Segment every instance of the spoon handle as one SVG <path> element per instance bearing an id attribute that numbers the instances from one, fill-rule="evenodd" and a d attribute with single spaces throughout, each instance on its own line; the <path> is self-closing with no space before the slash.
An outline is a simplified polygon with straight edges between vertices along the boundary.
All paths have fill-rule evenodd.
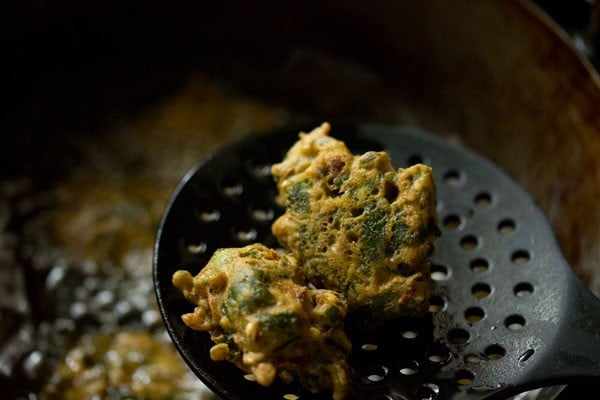
<path id="1" fill-rule="evenodd" d="M 540 381 L 549 379 L 557 381 L 571 381 L 588 378 L 600 377 L 600 300 L 573 274 L 572 279 L 576 281 L 567 286 L 571 288 L 567 298 L 569 312 L 564 314 L 558 334 L 554 339 L 554 343 L 547 343 L 553 350 L 547 354 L 547 360 L 540 364 L 545 367 L 539 369 Z"/>

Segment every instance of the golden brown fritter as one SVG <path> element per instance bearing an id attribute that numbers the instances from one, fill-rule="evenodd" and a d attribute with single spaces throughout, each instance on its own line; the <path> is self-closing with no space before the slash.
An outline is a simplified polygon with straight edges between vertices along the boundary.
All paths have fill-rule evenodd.
<path id="1" fill-rule="evenodd" d="M 351 345 L 344 332 L 344 319 L 349 311 L 358 322 L 372 326 L 398 316 L 416 316 L 424 313 L 428 305 L 430 265 L 428 259 L 439 231 L 435 202 L 435 187 L 430 167 L 420 164 L 404 169 L 395 170 L 385 152 L 368 152 L 362 155 L 353 155 L 343 142 L 328 136 L 331 127 L 326 123 L 309 133 L 302 133 L 282 162 L 273 166 L 272 171 L 286 212 L 273 223 L 272 232 L 290 253 L 282 254 L 261 244 L 217 250 L 203 270 L 194 277 L 187 271 L 177 271 L 172 281 L 195 306 L 194 312 L 182 316 L 184 323 L 193 329 L 209 332 L 215 344 L 210 351 L 212 360 L 227 360 L 253 375 L 258 383 L 268 387 L 278 375 L 285 382 L 296 380 L 313 392 L 331 388 L 335 400 L 342 399 L 350 392 L 348 358 Z M 319 289 L 310 289 L 304 284 L 306 278 Z"/>
<path id="2" fill-rule="evenodd" d="M 416 316 L 424 313 L 428 306 L 430 265 L 428 259 L 433 249 L 434 241 L 440 233 L 435 203 L 436 191 L 431 168 L 422 164 L 395 170 L 387 153 L 371 151 L 361 155 L 353 155 L 343 142 L 329 136 L 330 125 L 326 122 L 309 133 L 301 133 L 300 138 L 290 149 L 282 163 L 273 165 L 272 170 L 286 212 L 273 223 L 272 231 L 282 245 L 296 256 L 306 276 L 315 286 L 340 292 L 348 302 L 349 310 L 359 322 L 374 325 L 397 316 Z"/>
<path id="3" fill-rule="evenodd" d="M 278 375 L 285 382 L 296 380 L 303 386 L 314 392 L 324 389 L 333 389 L 333 399 L 343 399 L 349 392 L 348 366 L 346 360 L 349 354 L 351 345 L 343 330 L 347 304 L 338 293 L 327 290 L 314 290 L 304 286 L 304 279 L 294 257 L 281 254 L 261 244 L 255 244 L 240 248 L 218 249 L 204 268 L 194 277 L 187 271 L 177 271 L 173 277 L 173 284 L 181 290 L 186 298 L 196 305 L 194 312 L 182 316 L 184 323 L 192 329 L 209 332 L 215 344 L 210 351 L 212 360 L 226 360 L 253 374 L 259 384 L 269 386 Z"/>

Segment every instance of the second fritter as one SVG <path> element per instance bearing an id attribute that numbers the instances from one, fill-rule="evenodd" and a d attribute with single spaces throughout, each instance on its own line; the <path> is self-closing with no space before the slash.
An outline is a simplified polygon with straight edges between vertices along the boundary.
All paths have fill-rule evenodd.
<path id="1" fill-rule="evenodd" d="M 296 256 L 307 278 L 317 287 L 341 292 L 348 302 L 349 310 L 360 322 L 375 325 L 398 316 L 419 316 L 427 310 L 429 294 L 430 257 L 436 239 L 440 233 L 435 203 L 436 189 L 431 168 L 423 164 L 417 164 L 405 169 L 394 169 L 388 153 L 370 151 L 360 155 L 351 154 L 344 142 L 329 136 L 330 125 L 326 122 L 309 133 L 301 133 L 300 138 L 289 150 L 284 160 L 271 168 L 278 188 L 281 201 L 287 211 L 272 226 L 273 233 L 282 245 Z"/>

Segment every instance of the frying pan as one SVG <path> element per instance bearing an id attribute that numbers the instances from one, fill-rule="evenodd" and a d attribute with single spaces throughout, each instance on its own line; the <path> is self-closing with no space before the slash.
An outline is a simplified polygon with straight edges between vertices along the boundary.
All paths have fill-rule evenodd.
<path id="1" fill-rule="evenodd" d="M 438 190 L 438 210 L 442 232 L 432 256 L 432 290 L 430 311 L 424 318 L 399 318 L 369 333 L 347 325 L 347 331 L 353 345 L 350 361 L 354 393 L 351 399 L 490 399 L 503 398 L 536 387 L 561 384 L 600 376 L 600 302 L 581 282 L 563 257 L 546 218 L 528 194 L 508 175 L 486 159 L 466 148 L 412 127 L 367 123 L 333 125 L 332 136 L 344 140 L 355 154 L 371 150 L 387 150 L 397 168 L 421 162 L 432 165 Z M 159 226 L 154 252 L 153 269 L 156 297 L 167 329 L 176 347 L 189 366 L 204 383 L 224 399 L 280 399 L 284 398 L 327 399 L 330 393 L 311 394 L 297 386 L 278 383 L 266 388 L 248 380 L 231 363 L 210 361 L 209 352 L 212 343 L 207 333 L 194 331 L 184 325 L 180 317 L 194 308 L 171 283 L 172 273 L 183 268 L 196 275 L 218 247 L 237 247 L 257 241 L 274 248 L 279 245 L 270 232 L 271 223 L 282 211 L 275 201 L 277 191 L 269 170 L 270 165 L 281 160 L 300 132 L 309 130 L 310 126 L 288 126 L 259 135 L 251 136 L 222 149 L 201 162 L 184 177 L 172 196 Z"/>
<path id="2" fill-rule="evenodd" d="M 97 316 L 74 319 L 76 330 L 65 333 L 58 323 L 46 336 L 47 321 L 63 323 L 76 299 L 72 294 L 85 280 L 64 280 L 58 288 L 45 285 L 57 252 L 68 254 L 76 277 L 89 273 L 85 266 L 114 264 L 114 270 L 91 275 L 96 282 L 115 281 L 130 261 L 150 252 L 154 230 L 173 184 L 203 153 L 251 128 L 258 131 L 307 117 L 337 117 L 411 124 L 443 135 L 453 135 L 504 169 L 531 194 L 548 217 L 565 256 L 578 274 L 598 294 L 600 247 L 600 135 L 600 78 L 577 54 L 567 36 L 527 0 L 459 0 L 347 2 L 335 0 L 273 4 L 254 2 L 201 3 L 169 5 L 144 3 L 142 7 L 64 0 L 20 7 L 19 14 L 36 19 L 8 29 L 2 39 L 9 41 L 8 90 L 2 160 L 2 175 L 21 184 L 34 181 L 26 193 L 3 190 L 2 207 L 2 226 L 9 239 L 1 243 L 3 259 L 3 300 L 18 304 L 15 313 L 3 313 L 1 356 L 13 355 L 0 377 L 4 398 L 11 398 L 11 388 L 23 398 L 35 397 L 48 380 L 54 361 L 65 356 L 69 347 L 86 332 L 106 332 L 107 323 L 97 323 Z M 109 235 L 116 238 L 108 249 L 83 233 L 106 227 L 103 210 L 114 206 L 103 196 L 89 196 L 99 185 L 128 210 L 140 210 L 140 214 L 112 213 Z M 52 225 L 40 224 L 65 209 L 81 210 L 94 217 L 63 242 Z M 141 327 L 141 312 L 152 314 L 153 292 L 146 291 L 138 313 L 123 320 L 114 312 L 108 326 L 118 331 Z M 137 272 L 123 282 L 125 287 L 149 285 L 150 268 L 135 270 L 147 273 L 141 279 Z M 73 199 L 49 205 L 47 189 L 56 186 L 58 195 L 72 193 Z M 68 220 L 58 220 L 55 226 L 72 227 L 77 215 L 68 215 Z M 44 356 L 36 371 L 26 368 L 40 353 Z M 115 304 L 129 300 L 125 290 L 115 293 Z M 120 236 L 120 226 L 134 229 L 132 238 Z M 571 385 L 566 389 L 596 388 L 593 380 L 590 385 Z M 151 330 L 162 339 L 161 325 Z M 92 254 L 80 254 L 82 248 L 93 249 Z M 31 305 L 23 316 L 21 304 Z M 6 336 L 20 339 L 18 347 Z M 43 335 L 31 337 L 31 328 Z M 17 31 L 22 39 L 10 40 Z M 145 194 L 140 199 L 137 184 Z"/>

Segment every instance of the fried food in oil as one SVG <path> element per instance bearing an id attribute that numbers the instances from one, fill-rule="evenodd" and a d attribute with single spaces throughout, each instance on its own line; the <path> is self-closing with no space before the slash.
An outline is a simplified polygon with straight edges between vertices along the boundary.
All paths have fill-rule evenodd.
<path id="1" fill-rule="evenodd" d="M 305 275 L 316 287 L 339 291 L 348 302 L 349 312 L 362 324 L 376 325 L 395 316 L 421 316 L 428 307 L 430 266 L 428 258 L 433 249 L 434 241 L 440 233 L 435 203 L 436 191 L 431 168 L 422 164 L 395 170 L 387 153 L 370 151 L 360 155 L 353 155 L 343 142 L 329 136 L 330 125 L 326 122 L 309 133 L 301 133 L 298 141 L 291 147 L 283 161 L 272 166 L 272 173 L 278 188 L 281 201 L 287 211 L 273 223 L 272 231 L 282 245 L 297 257 Z"/>
<path id="2" fill-rule="evenodd" d="M 84 334 L 67 354 L 64 361 L 57 365 L 56 369 L 37 398 L 41 400 L 122 399 L 165 400 L 163 399 L 184 400 L 197 396 L 197 384 L 194 376 L 188 376 L 188 371 L 169 343 L 158 341 L 147 331 L 126 330 L 107 334 L 102 333 Z"/>
<path id="3" fill-rule="evenodd" d="M 204 268 L 194 277 L 186 270 L 177 271 L 173 277 L 173 284 L 181 290 L 186 298 L 196 305 L 194 312 L 182 316 L 184 323 L 192 329 L 209 332 L 215 344 L 210 351 L 212 360 L 228 360 L 243 370 L 253 374 L 260 385 L 269 386 L 278 375 L 286 383 L 297 379 L 301 385 L 314 392 L 324 389 L 333 389 L 333 399 L 343 399 L 349 391 L 348 367 L 346 360 L 349 354 L 351 345 L 343 330 L 346 304 L 338 293 L 327 290 L 314 290 L 304 286 L 304 279 L 294 257 L 281 254 L 259 243 L 240 248 L 218 249 Z"/>

